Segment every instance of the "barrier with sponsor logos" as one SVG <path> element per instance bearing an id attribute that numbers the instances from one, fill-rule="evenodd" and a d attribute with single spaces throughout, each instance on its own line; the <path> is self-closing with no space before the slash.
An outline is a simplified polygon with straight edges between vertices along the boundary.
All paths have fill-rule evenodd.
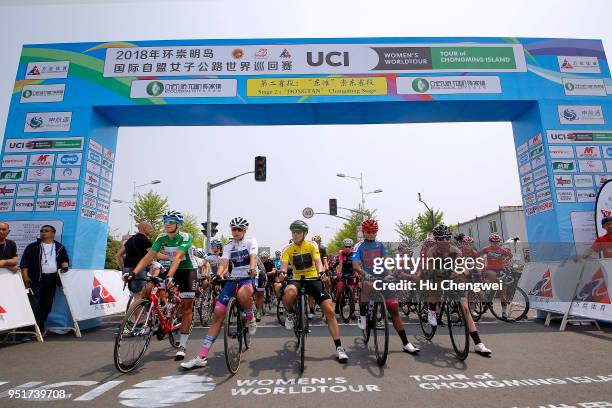
<path id="1" fill-rule="evenodd" d="M 129 298 L 129 290 L 123 288 L 123 282 L 120 271 L 113 270 L 74 269 L 60 275 L 64 291 L 73 321 L 74 327 L 69 329 L 74 330 L 77 336 L 81 338 L 81 334 L 78 322 L 125 312 Z"/>
<path id="2" fill-rule="evenodd" d="M 0 288 L 2 288 L 2 296 L 0 299 L 0 332 L 9 330 L 18 333 L 31 333 L 33 332 L 14 331 L 12 330 L 23 327 L 34 326 L 37 339 L 41 342 L 43 341 L 40 331 L 35 319 L 27 294 L 27 290 L 21 278 L 20 273 L 14 273 L 6 269 L 0 269 Z"/>
<path id="3" fill-rule="evenodd" d="M 534 262 L 526 265 L 522 272 L 521 278 L 518 285 L 526 292 L 529 298 L 531 308 L 548 312 L 563 314 L 567 313 L 571 305 L 571 301 L 578 281 L 577 265 L 572 262 Z"/>
<path id="4" fill-rule="evenodd" d="M 569 312 L 569 316 L 573 316 L 602 321 L 612 321 L 612 290 L 610 287 L 610 282 L 612 278 L 612 260 L 608 259 L 587 262 L 579 281 L 575 295 Z"/>

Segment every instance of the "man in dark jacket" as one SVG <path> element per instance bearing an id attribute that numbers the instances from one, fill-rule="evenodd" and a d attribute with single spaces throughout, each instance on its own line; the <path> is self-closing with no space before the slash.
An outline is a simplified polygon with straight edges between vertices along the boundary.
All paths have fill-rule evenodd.
<path id="1" fill-rule="evenodd" d="M 30 297 L 30 302 L 38 325 L 41 331 L 44 331 L 44 324 L 52 308 L 56 287 L 58 283 L 58 270 L 64 272 L 68 271 L 69 260 L 67 252 L 64 246 L 59 242 L 54 240 L 56 229 L 50 225 L 43 225 L 40 230 L 40 237 L 37 241 L 30 244 L 25 248 L 20 264 L 24 283 L 31 288 L 33 293 Z"/>

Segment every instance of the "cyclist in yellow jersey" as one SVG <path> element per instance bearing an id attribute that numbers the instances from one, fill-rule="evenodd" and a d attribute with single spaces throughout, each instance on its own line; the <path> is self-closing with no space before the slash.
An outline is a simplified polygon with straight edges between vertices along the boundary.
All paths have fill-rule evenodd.
<path id="1" fill-rule="evenodd" d="M 313 297 L 325 316 L 329 331 L 335 345 L 338 360 L 343 363 L 349 361 L 345 350 L 341 344 L 339 329 L 330 295 L 324 291 L 319 274 L 323 271 L 318 244 L 304 240 L 308 231 L 308 226 L 304 221 L 298 220 L 289 225 L 292 235 L 292 243 L 283 250 L 281 261 L 281 272 L 279 278 L 284 281 L 289 264 L 293 267 L 293 278 L 297 280 L 302 278 L 311 279 L 304 282 L 305 293 Z M 283 291 L 282 298 L 287 314 L 285 326 L 289 331 L 294 328 L 295 316 L 293 309 L 300 287 L 300 283 L 294 281 L 287 284 Z"/>

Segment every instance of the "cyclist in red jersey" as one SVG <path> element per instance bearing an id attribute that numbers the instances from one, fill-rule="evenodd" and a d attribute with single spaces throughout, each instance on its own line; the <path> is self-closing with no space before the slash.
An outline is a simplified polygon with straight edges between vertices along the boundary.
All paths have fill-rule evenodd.
<path id="1" fill-rule="evenodd" d="M 494 282 L 498 280 L 499 273 L 506 268 L 509 260 L 512 259 L 512 254 L 510 250 L 501 246 L 502 239 L 500 235 L 494 233 L 489 236 L 489 241 L 490 245 L 485 247 L 481 250 L 480 255 L 486 258 L 485 271 L 483 274 L 484 280 L 488 282 Z M 507 289 L 502 284 L 502 287 L 500 299 L 502 307 L 502 318 L 507 318 L 507 306 L 508 302 L 507 297 Z"/>

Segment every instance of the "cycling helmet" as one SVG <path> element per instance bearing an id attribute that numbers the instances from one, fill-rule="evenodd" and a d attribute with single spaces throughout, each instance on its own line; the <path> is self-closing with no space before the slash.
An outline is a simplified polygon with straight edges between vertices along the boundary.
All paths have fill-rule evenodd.
<path id="1" fill-rule="evenodd" d="M 318 243 L 319 245 L 321 242 L 321 237 L 317 235 L 316 234 L 313 238 L 312 236 L 312 241 L 314 241 Z"/>
<path id="2" fill-rule="evenodd" d="M 282 254 L 283 253 L 279 250 L 276 250 L 275 252 L 275 256 L 281 256 Z"/>
<path id="3" fill-rule="evenodd" d="M 343 247 L 352 247 L 354 243 L 352 239 L 348 238 L 347 238 L 343 240 Z"/>
<path id="4" fill-rule="evenodd" d="M 182 213 L 175 211 L 171 210 L 173 211 L 168 211 L 164 214 L 162 219 L 164 224 L 168 221 L 174 220 L 176 224 L 181 225 L 183 224 L 184 220 Z"/>
<path id="5" fill-rule="evenodd" d="M 612 222 L 612 217 L 609 216 L 607 217 L 602 218 L 601 223 L 602 228 L 606 223 L 611 222 Z"/>
<path id="6" fill-rule="evenodd" d="M 424 246 L 426 247 L 430 247 L 434 245 L 435 243 L 435 239 L 431 237 L 427 236 L 429 237 L 426 237 L 423 243 Z"/>
<path id="7" fill-rule="evenodd" d="M 234 217 L 230 222 L 230 227 L 233 228 L 237 228 L 241 229 L 244 231 L 248 230 L 249 225 L 248 221 L 245 219 L 241 217 Z"/>
<path id="8" fill-rule="evenodd" d="M 436 241 L 447 240 L 449 240 L 451 236 L 452 235 L 450 230 L 447 226 L 443 224 L 439 224 L 433 228 L 433 236 Z"/>
<path id="9" fill-rule="evenodd" d="M 270 256 L 269 252 L 265 251 L 263 251 L 260 253 L 260 257 L 265 258 L 269 258 Z"/>
<path id="10" fill-rule="evenodd" d="M 374 219 L 367 219 L 362 222 L 361 226 L 364 233 L 377 233 L 378 231 L 378 224 L 376 220 Z"/>
<path id="11" fill-rule="evenodd" d="M 470 244 L 474 242 L 474 239 L 470 236 L 466 236 L 463 238 L 463 242 L 467 243 L 471 243 Z"/>
<path id="12" fill-rule="evenodd" d="M 464 233 L 459 233 L 454 236 L 455 241 L 459 243 L 464 241 L 465 235 Z"/>
<path id="13" fill-rule="evenodd" d="M 205 251 L 201 249 L 198 249 L 194 250 L 194 256 L 200 258 L 204 259 L 206 256 Z"/>
<path id="14" fill-rule="evenodd" d="M 223 247 L 223 243 L 219 240 L 213 240 L 212 242 L 211 240 L 210 246 L 212 247 L 217 246 L 221 248 Z"/>
<path id="15" fill-rule="evenodd" d="M 305 221 L 299 220 L 295 220 L 297 221 L 292 222 L 289 229 L 293 232 L 298 231 L 300 231 L 306 233 L 308 232 L 308 226 Z"/>
<path id="16" fill-rule="evenodd" d="M 503 240 L 502 239 L 499 234 L 494 233 L 489 236 L 489 241 L 493 243 L 499 243 Z"/>

